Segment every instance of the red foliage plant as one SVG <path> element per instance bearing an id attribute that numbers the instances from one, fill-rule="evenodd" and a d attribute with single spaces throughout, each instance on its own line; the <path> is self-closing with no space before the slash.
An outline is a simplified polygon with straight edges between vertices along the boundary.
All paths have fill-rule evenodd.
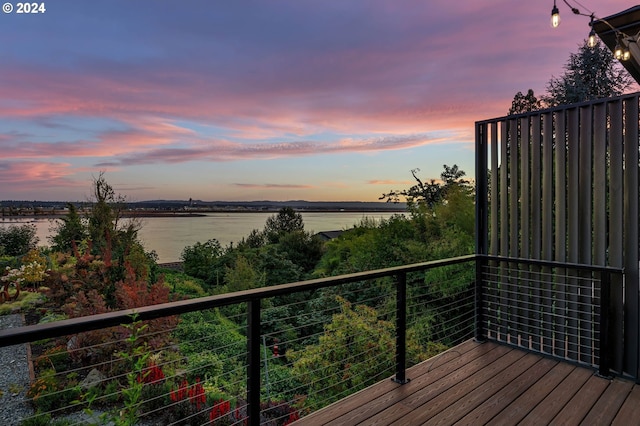
<path id="1" fill-rule="evenodd" d="M 219 399 L 221 400 L 216 401 L 213 406 L 210 412 L 210 421 L 213 422 L 227 415 L 231 411 L 230 402 L 225 400 Z M 236 411 L 236 416 L 238 416 L 240 412 Z"/>
<path id="2" fill-rule="evenodd" d="M 196 379 L 196 384 L 192 386 L 189 390 L 189 398 L 191 403 L 195 405 L 197 410 L 200 411 L 201 407 L 206 403 L 206 397 L 205 393 L 204 388 L 200 382 L 199 378 Z"/>
<path id="3" fill-rule="evenodd" d="M 186 379 L 182 381 L 177 390 L 170 390 L 170 397 L 173 402 L 179 402 L 188 399 L 196 407 L 197 411 L 200 411 L 202 407 L 206 402 L 206 396 L 204 388 L 198 377 L 195 384 L 190 385 Z"/>
<path id="4" fill-rule="evenodd" d="M 173 402 L 178 402 L 184 400 L 187 396 L 188 381 L 186 379 L 181 382 L 181 383 L 177 390 L 171 390 L 170 393 L 170 397 Z"/>
<path id="5" fill-rule="evenodd" d="M 165 379 L 165 375 L 161 368 L 152 362 L 148 367 L 143 370 L 141 375 L 138 376 L 138 382 L 148 384 L 156 384 L 160 382 Z"/>
<path id="6" fill-rule="evenodd" d="M 170 302 L 170 291 L 169 287 L 165 285 L 162 279 L 150 286 L 145 280 L 137 278 L 135 271 L 130 262 L 125 262 L 125 280 L 116 283 L 115 295 L 118 308 L 123 309 L 131 309 L 140 307 Z M 170 316 L 142 322 L 147 325 L 146 332 L 146 339 L 151 349 L 159 349 L 169 344 L 170 340 L 169 332 L 175 328 L 179 319 L 175 316 Z"/>

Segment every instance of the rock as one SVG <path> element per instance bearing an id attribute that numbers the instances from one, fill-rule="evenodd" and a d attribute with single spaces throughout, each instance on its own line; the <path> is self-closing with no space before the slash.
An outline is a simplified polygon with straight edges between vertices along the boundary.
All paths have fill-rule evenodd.
<path id="1" fill-rule="evenodd" d="M 99 385 L 105 380 L 105 376 L 101 372 L 96 369 L 92 369 L 82 382 L 80 384 L 81 389 L 85 390 L 85 391 L 91 388 Z"/>

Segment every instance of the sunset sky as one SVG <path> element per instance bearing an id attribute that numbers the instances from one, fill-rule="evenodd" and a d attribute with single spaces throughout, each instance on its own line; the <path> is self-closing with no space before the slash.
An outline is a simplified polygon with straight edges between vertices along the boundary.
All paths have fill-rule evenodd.
<path id="1" fill-rule="evenodd" d="M 506 115 L 515 93 L 531 88 L 540 96 L 552 75 L 560 75 L 569 56 L 589 33 L 588 18 L 573 15 L 562 1 L 557 2 L 563 22 L 554 30 L 548 23 L 553 1 L 489 0 L 313 0 L 214 1 L 210 0 L 48 0 L 45 14 L 0 14 L 0 200 L 87 200 L 92 178 L 102 171 L 117 191 L 134 202 L 154 199 L 372 201 L 387 191 L 411 186 L 411 169 L 419 168 L 421 178 L 438 178 L 444 164 L 457 164 L 471 176 L 474 172 L 474 121 Z M 634 6 L 622 0 L 580 0 L 601 18 Z"/>

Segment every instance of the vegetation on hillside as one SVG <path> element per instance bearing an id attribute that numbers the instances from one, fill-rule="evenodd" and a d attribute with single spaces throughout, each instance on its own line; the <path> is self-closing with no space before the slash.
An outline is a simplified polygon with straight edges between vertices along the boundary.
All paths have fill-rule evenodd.
<path id="1" fill-rule="evenodd" d="M 136 236 L 140 223 L 123 221 L 119 212 L 123 201 L 101 174 L 93 181 L 94 206 L 86 218 L 70 207 L 51 239 L 51 248 L 36 248 L 37 242 L 27 228 L 10 228 L 0 235 L 0 247 L 10 271 L 37 264 L 39 273 L 22 271 L 22 277 L 39 299 L 35 308 L 28 310 L 31 322 L 42 322 L 156 304 L 187 297 L 199 297 L 473 253 L 474 214 L 473 187 L 463 179 L 465 173 L 456 166 L 445 166 L 440 181 L 418 179 L 417 170 L 411 171 L 417 183 L 407 190 L 391 191 L 383 197 L 393 201 L 407 200 L 408 213 L 377 221 L 365 219 L 327 243 L 305 230 L 301 214 L 285 207 L 235 245 L 223 247 L 214 237 L 183 249 L 184 273 L 158 269 L 154 252 L 147 252 Z M 241 304 L 138 323 L 133 326 L 79 333 L 70 339 L 53 339 L 35 347 L 37 379 L 30 391 L 35 408 L 43 413 L 79 400 L 102 409 L 121 406 L 120 425 L 144 410 L 164 409 L 163 421 L 175 421 L 190 415 L 195 425 L 209 421 L 218 424 L 245 418 L 244 402 L 246 326 L 245 306 Z M 307 410 L 315 409 L 390 374 L 394 364 L 394 282 L 387 278 L 270 298 L 262 303 L 263 352 L 273 354 L 264 360 L 268 375 L 263 393 L 266 417 L 273 415 L 274 424 L 286 424 Z M 422 274 L 408 275 L 408 290 L 413 303 L 409 308 L 408 355 L 413 363 L 444 350 L 452 340 L 451 318 L 468 320 L 469 310 L 453 308 L 459 295 L 469 291 L 474 271 L 468 267 L 454 266 Z M 111 378 L 90 391 L 79 388 L 80 377 L 61 373 L 74 370 L 85 376 L 93 367 Z M 10 298 L 19 298 L 17 281 L 8 286 Z M 7 272 L 2 281 L 17 280 Z"/>

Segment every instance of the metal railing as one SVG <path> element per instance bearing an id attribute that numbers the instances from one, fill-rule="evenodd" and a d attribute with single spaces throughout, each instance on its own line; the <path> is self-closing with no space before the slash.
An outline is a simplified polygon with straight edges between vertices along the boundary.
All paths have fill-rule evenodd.
<path id="1" fill-rule="evenodd" d="M 624 305 L 622 298 L 624 292 L 623 269 L 617 268 L 495 256 L 478 256 L 478 269 L 482 282 L 482 291 L 479 295 L 478 304 L 481 308 L 478 319 L 480 334 L 490 339 L 598 369 L 601 376 L 609 376 L 613 359 L 622 356 L 622 350 L 613 342 L 615 334 L 612 329 L 613 308 Z M 619 288 L 612 288 L 612 277 L 618 277 L 615 281 Z"/>
<path id="2" fill-rule="evenodd" d="M 380 378 L 394 375 L 393 380 L 399 383 L 407 383 L 406 370 L 408 364 L 419 360 L 408 361 L 407 339 L 419 340 L 420 336 L 407 336 L 407 329 L 429 329 L 428 341 L 437 337 L 449 345 L 455 345 L 473 336 L 474 305 L 473 266 L 477 256 L 471 255 L 448 259 L 325 278 L 150 306 L 4 330 L 0 330 L 0 347 L 15 345 L 68 336 L 63 352 L 68 352 L 73 345 L 79 346 L 80 337 L 92 331 L 104 332 L 112 341 L 100 341 L 94 346 L 76 348 L 76 358 L 88 357 L 99 351 L 113 353 L 112 360 L 104 364 L 114 371 L 116 362 L 127 361 L 130 365 L 141 359 L 149 361 L 148 354 L 157 355 L 175 342 L 154 351 L 145 343 L 160 339 L 164 333 L 175 333 L 180 326 L 173 323 L 170 330 L 162 330 L 153 322 L 187 314 L 236 307 L 236 324 L 246 323 L 245 330 L 238 326 L 238 334 L 246 336 L 246 351 L 237 354 L 238 358 L 246 358 L 245 372 L 231 372 L 239 381 L 246 380 L 245 391 L 238 399 L 238 406 L 241 398 L 244 404 L 233 419 L 240 424 L 246 421 L 253 425 L 259 424 L 266 411 L 279 409 L 262 403 L 267 389 L 263 385 L 270 365 L 265 354 L 266 350 L 277 354 L 277 341 L 264 332 L 265 325 L 264 314 L 269 312 L 269 301 L 274 298 L 305 292 L 335 289 L 339 295 L 341 286 L 352 286 L 346 297 L 353 296 L 353 291 L 364 292 L 357 297 L 365 305 L 374 297 L 380 306 L 395 301 L 395 306 L 387 310 L 381 309 L 377 321 L 394 323 L 394 362 L 389 371 L 380 366 Z M 120 393 L 137 384 L 152 385 L 161 381 L 155 375 L 165 375 L 155 370 L 169 369 L 178 361 L 169 359 L 162 363 L 137 365 L 138 373 L 119 371 Z M 197 403 L 204 392 L 198 378 L 198 383 L 183 381 L 183 388 L 171 390 L 171 404 L 178 407 L 182 398 Z M 393 278 L 390 293 L 382 293 L 370 283 Z M 86 368 L 62 373 L 68 375 L 85 375 L 95 365 L 88 361 Z M 137 332 L 144 333 L 144 346 L 131 341 L 131 345 L 125 343 Z M 326 324 L 315 325 L 321 332 L 306 337 L 317 342 L 326 331 Z M 212 423 L 215 413 L 227 412 L 229 408 L 220 402 L 212 408 Z M 173 381 L 179 382 L 185 373 L 174 367 Z M 168 401 L 167 395 L 155 395 L 155 401 Z M 323 314 L 330 321 L 336 310 Z M 228 347 L 218 346 L 211 351 L 225 351 Z M 50 363 L 55 354 L 48 354 L 44 359 Z M 127 324 L 137 324 L 138 329 L 122 327 Z M 82 408 L 82 404 L 76 401 L 70 407 Z M 437 298 L 430 290 L 439 286 Z M 290 419 L 280 417 L 280 424 L 286 424 Z M 429 278 L 425 275 L 436 271 L 435 277 Z M 141 348 L 147 351 L 146 355 L 139 353 Z M 426 315 L 424 306 L 430 306 Z M 266 345 L 266 336 L 272 341 Z M 146 332 L 145 325 L 152 325 Z M 364 355 L 373 357 L 379 354 Z"/>

